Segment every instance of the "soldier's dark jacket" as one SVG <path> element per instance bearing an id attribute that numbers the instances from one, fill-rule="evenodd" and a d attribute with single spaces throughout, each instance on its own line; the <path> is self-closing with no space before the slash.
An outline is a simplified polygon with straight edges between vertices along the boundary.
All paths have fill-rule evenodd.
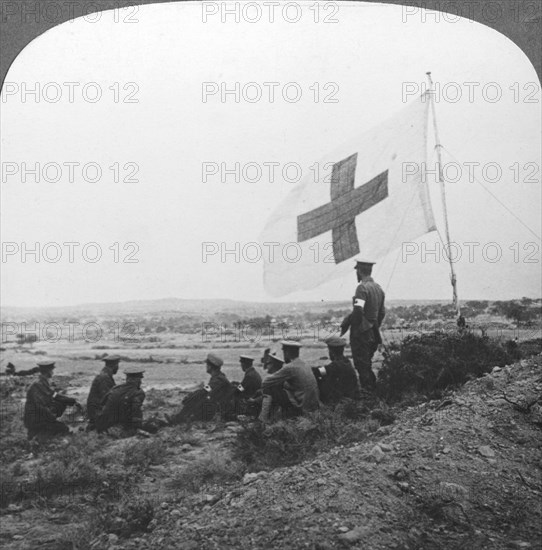
<path id="1" fill-rule="evenodd" d="M 348 358 L 343 356 L 334 360 L 325 367 L 326 375 L 319 379 L 318 382 L 320 393 L 320 399 L 325 403 L 336 403 L 343 397 L 354 399 L 360 398 L 360 391 L 359 384 L 356 372 L 352 364 Z"/>
<path id="2" fill-rule="evenodd" d="M 128 430 L 134 430 L 142 427 L 143 418 L 142 411 L 142 405 L 145 399 L 145 392 L 140 388 L 131 384 L 125 383 L 114 387 L 105 395 L 103 407 L 95 421 L 98 431 L 103 431 L 115 425 L 119 425 Z"/>
<path id="3" fill-rule="evenodd" d="M 243 396 L 245 399 L 253 398 L 256 394 L 261 388 L 262 384 L 262 379 L 260 375 L 254 367 L 250 367 L 244 372 L 244 377 L 241 383 L 244 389 Z"/>
<path id="4" fill-rule="evenodd" d="M 311 368 L 306 365 L 300 358 L 296 358 L 288 364 L 286 364 L 278 371 L 267 376 L 263 381 L 262 388 L 265 394 L 268 389 L 278 386 L 283 387 L 287 394 L 292 406 L 301 409 L 305 412 L 315 410 L 319 408 L 319 394 L 318 385 Z"/>
<path id="5" fill-rule="evenodd" d="M 106 394 L 116 385 L 112 375 L 107 368 L 104 368 L 94 379 L 92 383 L 87 401 L 87 413 L 90 421 L 94 423 L 100 411 Z"/>
<path id="6" fill-rule="evenodd" d="M 49 424 L 55 424 L 57 417 L 62 415 L 67 405 L 72 405 L 76 403 L 76 400 L 65 396 L 59 396 L 59 400 L 55 398 L 55 390 L 50 386 L 49 381 L 45 376 L 41 375 L 30 387 L 27 393 L 24 414 L 24 425 L 29 430 L 39 429 Z"/>
<path id="7" fill-rule="evenodd" d="M 362 336 L 369 331 L 373 331 L 376 343 L 381 343 L 380 326 L 385 316 L 385 294 L 381 287 L 370 276 L 357 285 L 353 300 L 361 299 L 365 301 L 364 307 L 354 307 L 352 313 L 346 317 L 342 325 L 344 333 L 349 325 L 350 331 L 350 341 L 364 337 Z"/>

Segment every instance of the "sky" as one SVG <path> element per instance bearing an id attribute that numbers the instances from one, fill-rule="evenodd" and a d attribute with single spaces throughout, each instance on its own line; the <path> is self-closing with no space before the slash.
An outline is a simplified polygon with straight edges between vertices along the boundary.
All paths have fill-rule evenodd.
<path id="1" fill-rule="evenodd" d="M 437 85 L 436 112 L 448 182 L 446 189 L 451 238 L 462 254 L 456 264 L 460 299 L 505 299 L 540 296 L 541 193 L 540 188 L 541 117 L 539 80 L 529 60 L 514 43 L 490 28 L 465 19 L 449 21 L 422 11 L 407 15 L 401 6 L 341 2 L 337 13 L 321 10 L 318 23 L 310 2 L 304 4 L 299 21 L 287 21 L 279 9 L 273 22 L 264 15 L 256 23 L 210 13 L 204 23 L 201 4 L 182 3 L 140 6 L 137 12 L 103 12 L 97 21 L 78 19 L 51 29 L 30 43 L 14 62 L 6 78 L 0 105 L 2 176 L 2 254 L 1 301 L 3 306 L 54 306 L 170 297 L 274 301 L 263 288 L 263 260 L 254 260 L 260 235 L 269 217 L 300 178 L 308 174 L 322 155 L 396 114 L 425 89 L 428 69 Z M 379 259 L 373 274 L 391 299 L 451 299 L 448 265 L 438 233 L 430 233 Z M 282 296 L 281 301 L 350 300 L 356 285 L 354 272 L 318 287 Z M 444 236 L 440 190 L 434 179 L 427 178 L 437 224 Z M 429 158 L 435 160 L 433 128 L 428 129 Z M 245 93 L 221 95 L 220 90 L 236 88 Z M 220 168 L 234 170 L 238 162 L 240 179 Z M 39 254 L 23 254 L 38 243 Z M 29 170 L 38 167 L 39 181 Z"/>

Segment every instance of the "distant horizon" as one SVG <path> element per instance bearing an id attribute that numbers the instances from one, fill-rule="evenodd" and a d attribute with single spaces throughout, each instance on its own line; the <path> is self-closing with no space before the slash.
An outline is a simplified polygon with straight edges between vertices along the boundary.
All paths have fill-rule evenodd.
<path id="1" fill-rule="evenodd" d="M 242 300 L 226 298 L 219 299 L 211 298 L 201 298 L 197 297 L 193 298 L 171 297 L 131 299 L 120 301 L 110 301 L 88 302 L 73 304 L 50 305 L 25 306 L 0 304 L 0 311 L 10 309 L 17 309 L 21 310 L 36 309 L 42 310 L 53 309 L 69 309 L 85 307 L 124 305 L 133 303 L 156 302 L 178 301 L 191 302 L 218 302 L 222 303 L 227 302 L 242 304 L 261 305 L 261 304 L 272 305 L 300 304 L 345 303 L 350 303 L 349 299 L 339 300 L 296 300 L 272 301 L 250 300 Z M 448 298 L 409 299 L 407 298 L 393 298 L 386 300 L 387 304 L 402 302 L 417 303 L 448 303 L 452 304 L 452 300 Z M 491 302 L 520 300 L 524 298 L 535 300 L 542 300 L 542 295 L 534 297 L 532 296 L 520 296 L 503 300 L 502 299 L 482 298 L 467 298 L 460 300 L 460 305 L 470 301 L 487 301 Z"/>

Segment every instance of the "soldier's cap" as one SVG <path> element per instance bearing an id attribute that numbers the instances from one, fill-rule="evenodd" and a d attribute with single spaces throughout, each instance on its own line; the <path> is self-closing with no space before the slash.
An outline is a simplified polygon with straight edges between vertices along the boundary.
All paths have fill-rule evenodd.
<path id="1" fill-rule="evenodd" d="M 284 360 L 282 359 L 274 352 L 275 353 L 270 353 L 267 357 L 272 360 L 282 365 L 284 364 Z"/>
<path id="2" fill-rule="evenodd" d="M 346 346 L 346 340 L 337 336 L 331 336 L 325 340 L 325 342 L 328 347 L 337 348 L 342 348 Z"/>
<path id="3" fill-rule="evenodd" d="M 55 368 L 55 362 L 50 360 L 46 360 L 42 361 L 36 362 L 41 371 L 42 370 L 52 369 Z"/>
<path id="4" fill-rule="evenodd" d="M 113 354 L 114 355 L 109 355 L 102 358 L 101 360 L 105 362 L 115 362 L 120 361 L 121 357 L 119 355 Z"/>
<path id="5" fill-rule="evenodd" d="M 302 346 L 302 344 L 300 342 L 292 340 L 285 340 L 281 341 L 281 346 L 284 347 L 297 348 L 301 348 Z"/>
<path id="6" fill-rule="evenodd" d="M 240 355 L 240 361 L 244 362 L 248 362 L 252 363 L 254 362 L 254 358 L 251 357 L 246 355 Z"/>
<path id="7" fill-rule="evenodd" d="M 354 269 L 365 266 L 370 266 L 375 265 L 376 262 L 364 259 L 356 259 L 356 263 Z"/>
<path id="8" fill-rule="evenodd" d="M 213 353 L 209 353 L 207 356 L 206 361 L 218 368 L 222 367 L 223 363 L 223 361 L 220 357 Z"/>
<path id="9" fill-rule="evenodd" d="M 126 376 L 139 377 L 143 377 L 143 373 L 146 371 L 142 367 L 134 366 L 130 366 L 126 368 L 123 371 Z"/>

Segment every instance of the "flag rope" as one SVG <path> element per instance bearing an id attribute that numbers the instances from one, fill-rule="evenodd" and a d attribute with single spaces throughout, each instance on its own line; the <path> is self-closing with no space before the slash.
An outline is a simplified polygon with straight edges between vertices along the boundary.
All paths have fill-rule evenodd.
<path id="1" fill-rule="evenodd" d="M 510 209 L 501 201 L 473 174 L 473 179 L 492 197 L 509 213 L 523 226 L 536 238 L 540 241 L 542 238 L 538 235 L 527 225 Z M 443 147 L 443 148 L 449 155 L 454 161 L 459 163 L 459 161 L 447 148 Z"/>
<path id="2" fill-rule="evenodd" d="M 438 180 L 440 184 L 445 228 L 446 239 L 448 243 L 448 250 L 450 250 L 450 237 L 448 217 L 446 200 L 445 183 L 443 175 L 441 156 L 441 152 L 442 146 L 440 142 L 436 118 L 436 113 L 434 97 L 433 82 L 431 76 L 431 72 L 426 73 L 430 85 L 429 94 L 431 105 L 431 110 L 432 114 L 435 139 L 435 149 L 437 153 L 438 161 Z M 447 254 L 450 266 L 450 275 L 453 292 L 453 304 L 457 311 L 458 317 L 460 317 L 461 313 L 457 290 L 457 279 L 451 254 Z"/>

